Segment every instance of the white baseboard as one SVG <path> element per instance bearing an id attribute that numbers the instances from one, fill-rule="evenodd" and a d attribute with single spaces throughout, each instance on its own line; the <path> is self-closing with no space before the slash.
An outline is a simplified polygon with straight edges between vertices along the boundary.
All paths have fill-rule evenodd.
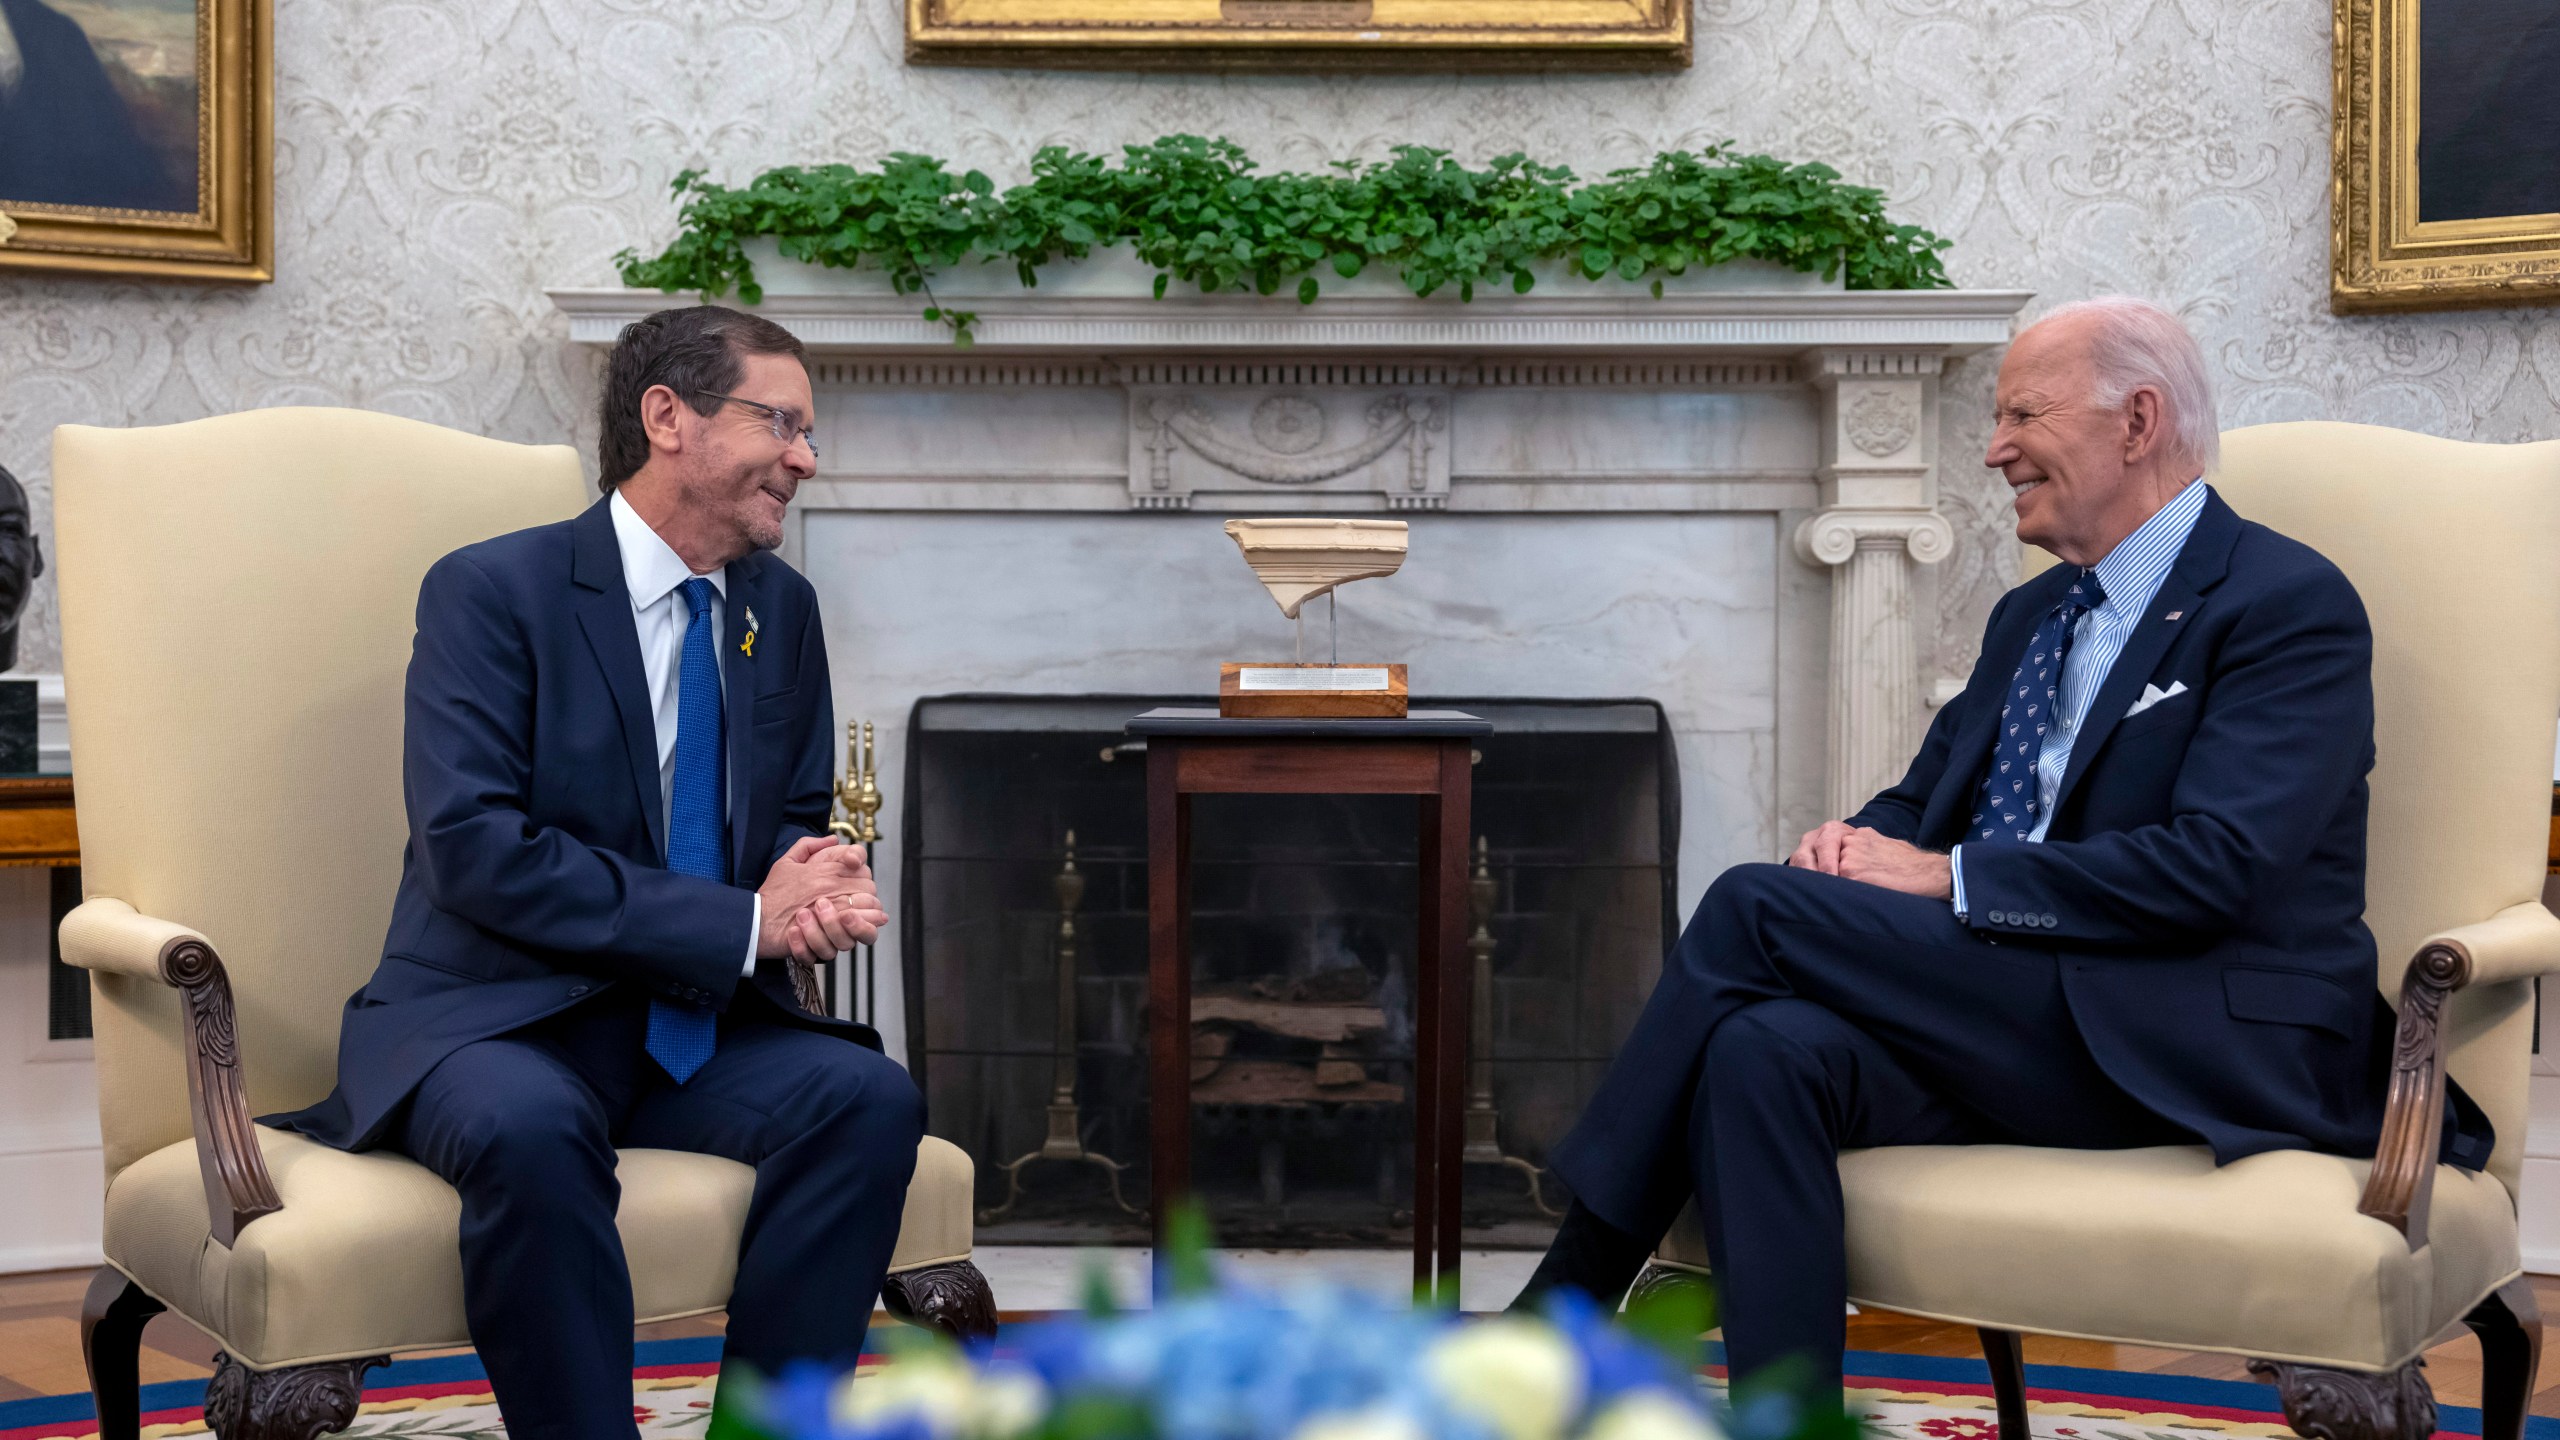
<path id="1" fill-rule="evenodd" d="M 0 1274 L 17 1274 L 57 1270 L 94 1268 L 104 1263 L 103 1254 L 94 1243 L 58 1243 L 53 1245 L 0 1246 Z"/>
<path id="2" fill-rule="evenodd" d="M 0 1225 L 0 1274 L 91 1266 L 102 1263 L 101 1240 L 103 1217 L 102 1152 L 93 1141 L 89 1146 L 35 1149 L 0 1155 L 0 1195 L 12 1196 L 7 1221 Z"/>

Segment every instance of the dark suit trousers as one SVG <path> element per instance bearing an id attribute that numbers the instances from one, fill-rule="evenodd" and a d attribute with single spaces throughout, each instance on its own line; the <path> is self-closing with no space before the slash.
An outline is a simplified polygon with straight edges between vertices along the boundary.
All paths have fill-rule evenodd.
<path id="1" fill-rule="evenodd" d="M 451 1182 L 462 1195 L 461 1244 L 468 1325 L 513 1440 L 632 1440 L 633 1289 L 617 1229 L 616 1147 L 664 1148 L 727 1156 L 757 1170 L 729 1312 L 726 1354 L 772 1374 L 790 1360 L 854 1364 L 892 1254 L 922 1126 L 922 1101 L 908 1073 L 880 1053 L 848 1041 L 787 1026 L 771 1003 L 744 983 L 720 1024 L 716 1055 L 680 1088 L 644 1052 L 646 996 L 626 985 L 526 1029 L 457 1049 L 426 1076 L 388 1142 Z"/>
<path id="2" fill-rule="evenodd" d="M 1738 1379 L 1792 1372 L 1817 1395 L 1837 1395 L 1845 1343 L 1845 1261 L 1838 1151 L 1880 1145 L 2008 1142 L 2101 1149 L 2192 1141 L 2122 1092 L 2092 1060 L 2070 1016 L 2052 953 L 1982 938 L 1955 920 L 1948 904 L 1801 869 L 1749 864 L 1726 871 L 1703 898 L 1620 1055 L 1552 1162 L 1584 1206 L 1616 1228 L 1648 1239 L 1665 1233 L 1685 1200 L 1696 1199 L 1718 1285 L 1729 1367 Z"/>

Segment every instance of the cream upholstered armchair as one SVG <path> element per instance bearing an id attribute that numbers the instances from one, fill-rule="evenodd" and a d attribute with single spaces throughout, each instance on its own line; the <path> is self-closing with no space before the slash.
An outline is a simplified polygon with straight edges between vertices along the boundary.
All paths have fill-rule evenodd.
<path id="1" fill-rule="evenodd" d="M 2560 969 L 2560 921 L 2543 908 L 2552 737 L 2560 709 L 2560 444 L 2475 445 L 2350 424 L 2294 423 L 2227 432 L 2214 484 L 2240 514 L 2312 545 L 2340 566 L 2365 599 L 2374 632 L 2377 765 L 2372 775 L 2367 920 L 2379 943 L 2382 989 L 2400 1000 L 2388 1115 L 2374 1162 L 2302 1152 L 2267 1152 L 2218 1169 L 2202 1146 L 2099 1152 L 2000 1146 L 1878 1148 L 1843 1155 L 1850 1295 L 1861 1304 L 1979 1326 L 1996 1387 L 2002 1440 L 2028 1440 L 2019 1331 L 2237 1354 L 2278 1387 L 2295 1430 L 2336 1440 L 2428 1436 L 2436 1417 L 2420 1354 L 2456 1324 L 2468 1324 L 2484 1346 L 2484 1438 L 2520 1438 L 2540 1352 L 2540 1323 L 2521 1271 L 2516 1201 L 2525 1137 L 2534 976 Z M 2484 1174 L 2434 1164 L 2448 1069 L 2494 1121 L 2498 1142 Z M 1694 1212 L 1684 1213 L 1641 1285 L 1707 1264 Z"/>
<path id="2" fill-rule="evenodd" d="M 346 1154 L 250 1120 L 315 1102 L 333 1086 L 341 1005 L 378 959 L 406 834 L 401 788 L 403 682 L 419 580 L 433 561 L 461 544 L 573 515 L 589 497 L 573 451 L 500 443 L 382 414 L 279 408 L 145 430 L 59 429 L 53 478 L 62 620 L 88 898 L 61 926 L 64 959 L 92 971 L 106 1177 L 104 1254 L 84 1312 L 84 1342 L 104 1440 L 137 1436 L 137 1351 L 143 1322 L 165 1307 L 210 1333 L 222 1348 L 206 1411 L 222 1440 L 303 1440 L 351 1420 L 363 1370 L 397 1351 L 466 1345 L 456 1194 L 428 1170 L 393 1152 Z M 638 1148 L 620 1155 L 620 1223 L 641 1322 L 712 1311 L 727 1301 L 754 1171 L 726 1158 Z M 907 1200 L 887 1298 L 892 1308 L 947 1330 L 992 1332 L 993 1302 L 970 1260 L 973 1165 L 952 1145 L 927 1137 Z"/>

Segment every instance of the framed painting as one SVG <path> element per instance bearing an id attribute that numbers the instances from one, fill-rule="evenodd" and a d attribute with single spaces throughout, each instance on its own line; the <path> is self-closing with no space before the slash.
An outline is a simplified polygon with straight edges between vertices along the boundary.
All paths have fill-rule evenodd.
<path id="1" fill-rule="evenodd" d="M 2560 302 L 2560 84 L 2560 7 L 2547 0 L 2335 0 L 2332 307 L 2341 312 Z"/>
<path id="2" fill-rule="evenodd" d="M 272 0 L 0 0 L 0 267 L 148 277 L 266 281 L 273 273 Z"/>
<path id="3" fill-rule="evenodd" d="M 912 63 L 1146 70 L 1289 70 L 1350 69 L 1571 70 L 1679 68 L 1690 62 L 1690 0 L 907 0 L 908 57 Z"/>

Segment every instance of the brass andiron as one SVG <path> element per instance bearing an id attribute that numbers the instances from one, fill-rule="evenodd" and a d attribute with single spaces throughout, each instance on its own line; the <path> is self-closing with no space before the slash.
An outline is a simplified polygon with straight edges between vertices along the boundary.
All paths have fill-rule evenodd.
<path id="1" fill-rule="evenodd" d="M 827 826 L 831 833 L 847 842 L 873 847 L 881 836 L 875 819 L 885 803 L 878 786 L 873 726 L 869 721 L 847 721 L 847 755 L 844 775 L 835 788 L 836 818 Z M 867 945 L 856 948 L 857 965 L 863 980 L 863 1000 L 855 1019 L 877 1024 L 876 947 Z M 802 990 L 801 967 L 793 964 L 794 985 L 804 1005 L 809 1005 L 812 991 Z M 877 856 L 866 850 L 866 860 Z"/>
<path id="2" fill-rule="evenodd" d="M 1105 1170 L 1113 1203 L 1128 1216 L 1141 1214 L 1123 1198 L 1119 1179 L 1124 1163 L 1087 1149 L 1081 1139 L 1077 1093 L 1077 1019 L 1076 986 L 1078 943 L 1075 919 L 1087 882 L 1077 867 L 1074 831 L 1066 833 L 1064 865 L 1052 883 L 1059 907 L 1056 947 L 1057 990 L 1053 1088 L 1047 1109 L 1048 1132 L 1042 1146 L 999 1167 L 1006 1175 L 1007 1195 L 1001 1204 L 976 1213 L 978 1224 L 993 1223 L 1013 1209 L 1022 1196 L 1021 1170 L 1037 1160 L 1091 1163 Z"/>
<path id="3" fill-rule="evenodd" d="M 1508 1166 L 1524 1172 L 1533 1204 L 1545 1216 L 1558 1217 L 1563 1213 L 1544 1200 L 1540 1180 L 1543 1168 L 1502 1151 L 1498 1139 L 1498 1113 L 1494 1104 L 1492 1076 L 1492 1006 L 1491 963 L 1495 942 L 1489 926 L 1499 891 L 1489 865 L 1489 840 L 1481 835 L 1476 838 L 1474 872 L 1470 885 L 1471 934 L 1466 944 L 1472 959 L 1472 1002 L 1468 1093 L 1464 1111 L 1462 1162 Z"/>
<path id="4" fill-rule="evenodd" d="M 881 836 L 875 820 L 884 803 L 877 781 L 873 726 L 869 721 L 847 723 L 848 747 L 844 778 L 837 786 L 835 795 L 839 817 L 828 828 L 847 842 L 868 845 L 875 844 Z"/>

